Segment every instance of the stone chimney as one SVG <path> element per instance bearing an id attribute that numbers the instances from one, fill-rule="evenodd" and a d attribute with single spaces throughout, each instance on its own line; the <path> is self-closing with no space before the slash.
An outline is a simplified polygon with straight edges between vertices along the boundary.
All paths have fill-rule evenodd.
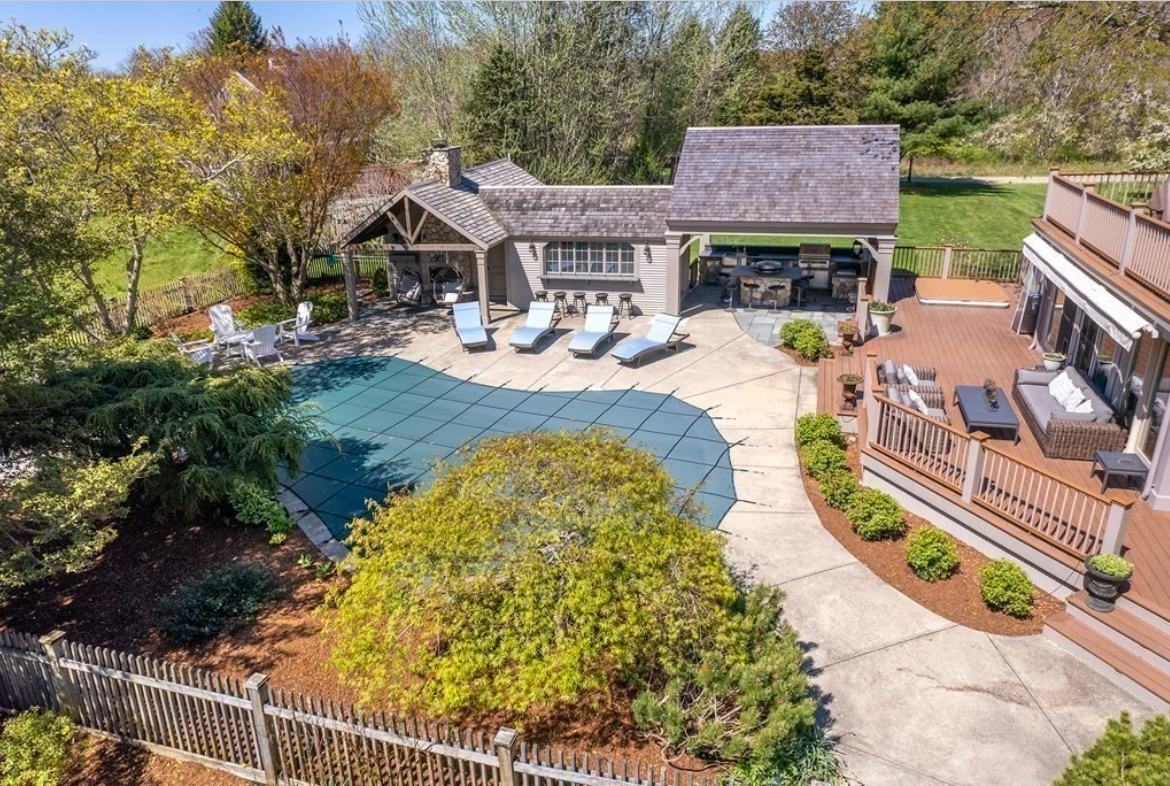
<path id="1" fill-rule="evenodd" d="M 433 140 L 430 148 L 423 149 L 423 179 L 432 180 L 438 183 L 452 187 L 459 185 L 462 179 L 461 164 L 461 148 L 457 146 L 448 146 L 444 140 Z"/>

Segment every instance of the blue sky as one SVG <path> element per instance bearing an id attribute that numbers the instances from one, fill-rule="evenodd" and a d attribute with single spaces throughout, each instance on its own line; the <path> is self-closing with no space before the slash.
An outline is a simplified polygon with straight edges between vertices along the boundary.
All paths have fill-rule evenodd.
<path id="1" fill-rule="evenodd" d="M 102 68 L 116 68 L 137 45 L 143 44 L 150 48 L 166 46 L 186 46 L 191 34 L 206 26 L 217 4 L 217 0 L 195 0 L 187 2 L 0 2 L 0 20 L 6 23 L 12 20 L 34 28 L 65 28 L 74 34 L 76 41 L 86 44 L 98 54 L 95 64 Z M 362 28 L 357 12 L 357 2 L 288 2 L 281 0 L 258 2 L 252 3 L 266 27 L 280 26 L 289 41 L 336 35 L 341 29 L 355 41 L 361 36 Z"/>

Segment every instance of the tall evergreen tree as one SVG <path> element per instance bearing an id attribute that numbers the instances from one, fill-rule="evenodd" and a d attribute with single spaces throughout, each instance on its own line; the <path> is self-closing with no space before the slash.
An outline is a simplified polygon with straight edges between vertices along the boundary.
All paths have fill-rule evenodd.
<path id="1" fill-rule="evenodd" d="M 253 9 L 250 3 L 230 0 L 221 1 L 211 17 L 208 48 L 211 55 L 222 56 L 242 51 L 262 51 L 266 46 L 266 37 L 260 17 Z"/>

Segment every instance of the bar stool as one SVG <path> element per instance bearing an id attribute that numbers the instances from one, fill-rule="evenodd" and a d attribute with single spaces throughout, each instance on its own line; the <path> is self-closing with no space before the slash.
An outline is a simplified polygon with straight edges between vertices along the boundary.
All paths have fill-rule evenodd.
<path id="1" fill-rule="evenodd" d="M 795 280 L 793 284 L 793 293 L 795 297 L 797 308 L 802 307 L 805 293 L 810 281 L 810 277 L 804 277 Z"/>
<path id="2" fill-rule="evenodd" d="M 773 295 L 773 310 L 778 309 L 778 301 L 780 292 L 786 288 L 785 283 L 774 283 L 767 286 L 766 289 Z"/>
<path id="3" fill-rule="evenodd" d="M 548 302 L 548 292 L 543 290 L 535 291 L 535 300 L 539 302 Z"/>
<path id="4" fill-rule="evenodd" d="M 575 292 L 573 295 L 572 311 L 577 314 L 583 315 L 587 304 L 587 292 Z"/>
<path id="5" fill-rule="evenodd" d="M 608 305 L 608 294 L 603 292 L 598 292 L 595 296 L 595 304 L 600 306 L 604 306 Z"/>
<path id="6" fill-rule="evenodd" d="M 553 293 L 554 301 L 554 314 L 563 317 L 567 317 L 567 293 L 563 291 L 558 291 Z"/>
<path id="7" fill-rule="evenodd" d="M 745 283 L 742 287 L 748 291 L 748 302 L 746 310 L 751 311 L 755 310 L 753 302 L 760 287 L 760 283 Z"/>
<path id="8" fill-rule="evenodd" d="M 619 318 L 624 314 L 626 318 L 633 318 L 632 305 L 632 294 L 628 293 L 623 293 L 619 295 L 619 302 L 617 314 Z"/>

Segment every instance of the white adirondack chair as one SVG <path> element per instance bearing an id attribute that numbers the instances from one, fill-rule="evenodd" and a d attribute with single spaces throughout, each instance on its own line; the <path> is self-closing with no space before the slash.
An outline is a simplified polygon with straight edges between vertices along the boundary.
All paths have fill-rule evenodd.
<path id="1" fill-rule="evenodd" d="M 242 346 L 246 357 L 260 367 L 263 359 L 275 356 L 282 364 L 284 360 L 277 346 L 278 331 L 276 325 L 265 325 L 252 330 L 252 337 L 244 342 Z"/>
<path id="2" fill-rule="evenodd" d="M 197 362 L 208 366 L 213 365 L 215 345 L 213 340 L 201 339 L 187 342 L 183 342 L 175 333 L 169 335 L 180 351 Z"/>
<path id="3" fill-rule="evenodd" d="M 229 349 L 234 345 L 238 345 L 244 342 L 249 336 L 248 332 L 234 317 L 231 306 L 224 304 L 216 304 L 209 309 L 209 313 L 214 347 Z"/>
<path id="4" fill-rule="evenodd" d="M 301 341 L 318 341 L 319 337 L 309 331 L 312 316 L 313 304 L 307 300 L 299 304 L 297 308 L 297 314 L 295 318 L 277 323 L 278 339 L 282 340 L 290 338 L 294 341 L 294 345 L 299 348 Z"/>

